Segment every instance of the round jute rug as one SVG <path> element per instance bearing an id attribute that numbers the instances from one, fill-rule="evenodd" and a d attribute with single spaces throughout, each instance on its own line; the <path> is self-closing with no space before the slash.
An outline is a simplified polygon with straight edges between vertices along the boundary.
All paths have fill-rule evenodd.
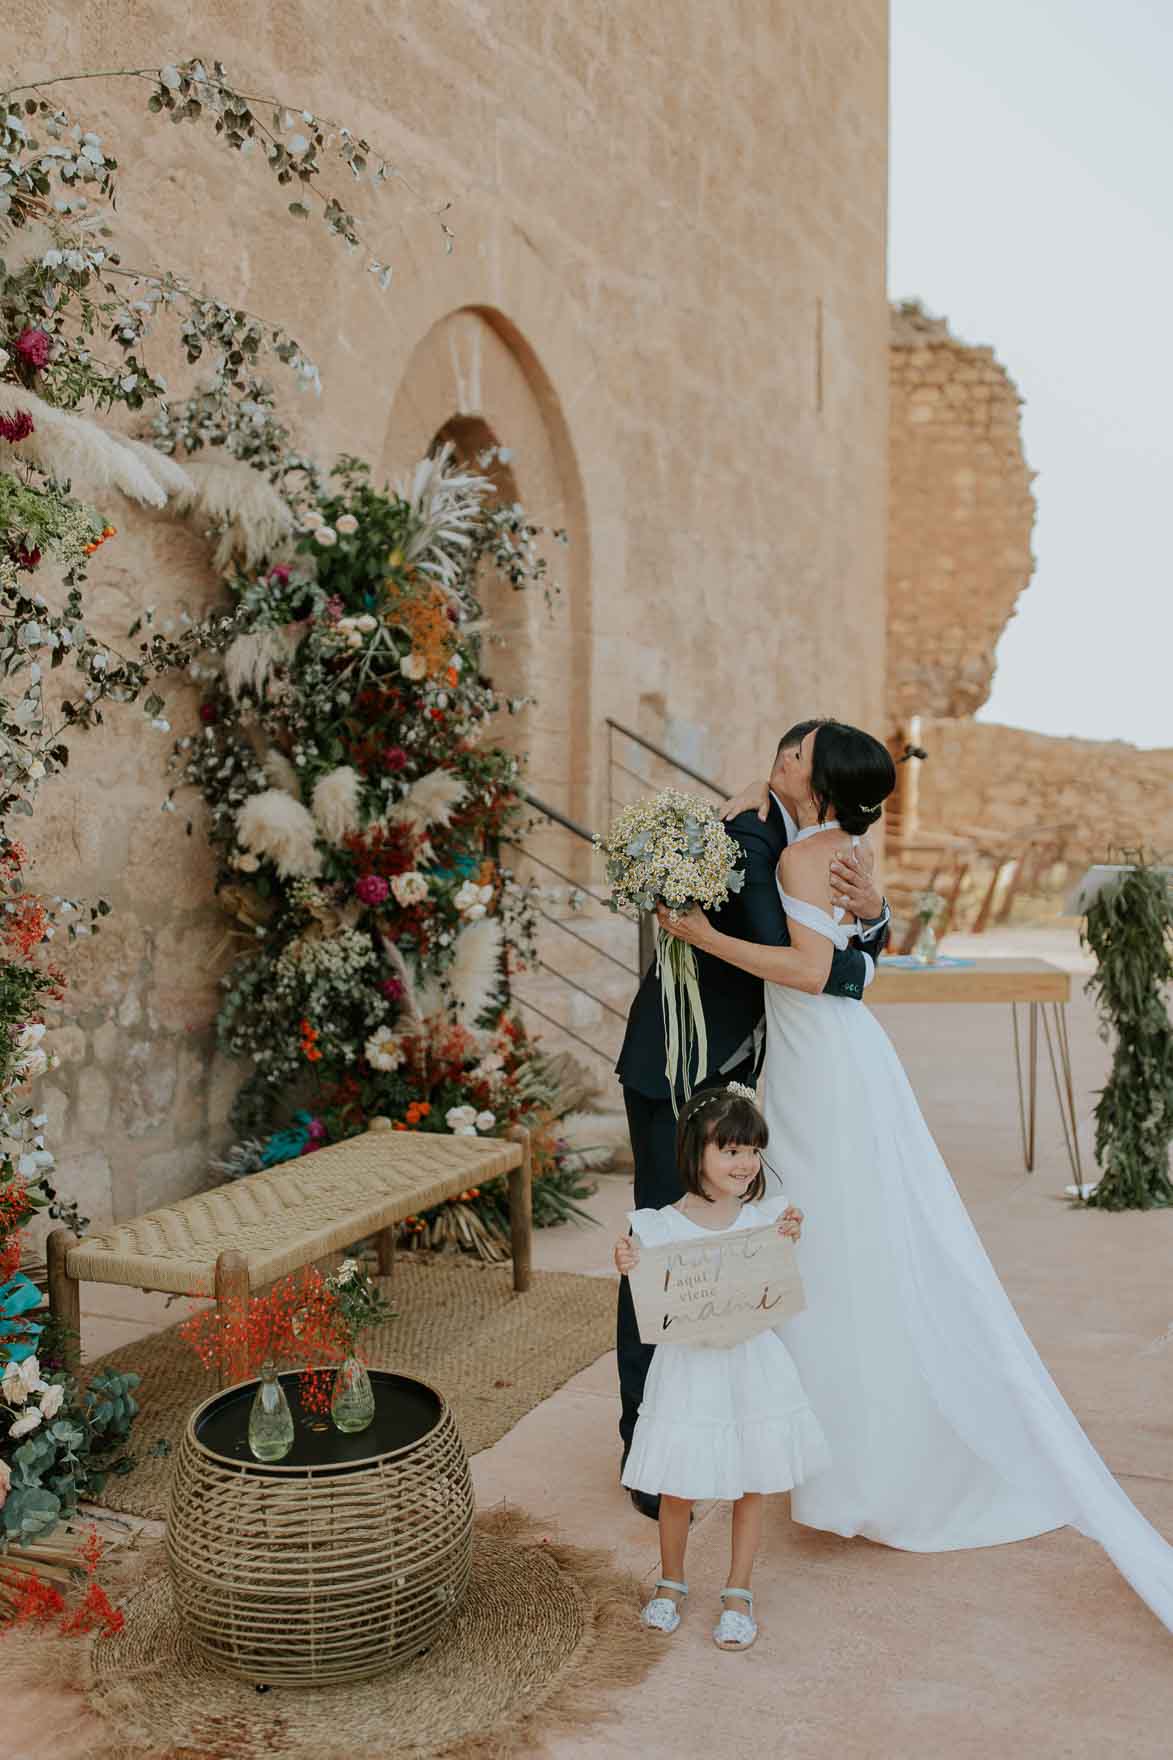
<path id="1" fill-rule="evenodd" d="M 388 1760 L 442 1756 L 487 1760 L 541 1750 L 542 1738 L 608 1719 L 621 1709 L 623 1694 L 641 1680 L 658 1655 L 638 1621 L 639 1583 L 614 1569 L 607 1555 L 561 1545 L 524 1516 L 506 1510 L 478 1518 L 472 1579 L 465 1604 L 431 1652 L 405 1668 L 358 1685 L 262 1691 L 219 1672 L 198 1654 L 174 1616 L 167 1577 L 156 1567 L 124 1605 L 125 1626 L 121 1634 L 91 1642 L 86 1653 L 84 1690 L 107 1735 L 90 1750 L 93 1760 L 270 1760 L 273 1755 L 332 1760 Z"/>

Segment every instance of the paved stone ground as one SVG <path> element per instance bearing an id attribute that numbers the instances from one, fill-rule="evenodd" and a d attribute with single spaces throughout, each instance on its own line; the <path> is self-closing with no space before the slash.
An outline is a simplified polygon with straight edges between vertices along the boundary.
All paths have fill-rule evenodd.
<path id="1" fill-rule="evenodd" d="M 793 1527 L 785 1497 L 772 1500 L 757 1583 L 761 1637 L 749 1656 L 721 1655 L 708 1640 L 728 1544 L 728 1507 L 703 1508 L 689 1553 L 692 1605 L 673 1639 L 632 1638 L 662 1645 L 663 1659 L 613 1723 L 552 1745 L 553 1757 L 700 1757 L 730 1751 L 786 1760 L 1086 1760 L 1163 1760 L 1173 1746 L 1173 1642 L 1095 1546 L 1069 1530 L 1011 1547 L 935 1556 L 902 1554 Z M 936 1007 L 882 1010 L 975 1222 L 1028 1329 L 1097 1446 L 1145 1514 L 1173 1537 L 1173 1346 L 1161 1348 L 1173 1320 L 1173 1214 L 1106 1215 L 1071 1210 L 1062 1193 L 1070 1177 L 1044 1062 L 1038 1170 L 1025 1175 L 1020 1155 L 1008 1009 Z M 582 1373 L 473 1463 L 481 1506 L 507 1499 L 546 1519 L 567 1540 L 613 1548 L 652 1583 L 657 1565 L 654 1527 L 635 1515 L 617 1484 L 615 1368 L 610 1355 Z M 600 1229 L 570 1228 L 538 1235 L 538 1265 L 609 1275 L 610 1246 L 630 1201 L 627 1181 L 610 1177 L 593 1203 Z M 12 1707 L 26 1738 L 20 1760 L 72 1760 L 86 1754 L 91 1728 L 76 1706 L 47 1695 Z M 1071 1033 L 1086 1155 L 1090 1163 L 1090 1111 L 1107 1059 L 1077 980 Z M 1072 934 L 1037 929 L 980 941 L 975 954 L 1036 954 L 1085 971 Z M 144 1298 L 134 1310 L 102 1322 L 120 1340 L 161 1320 Z"/>

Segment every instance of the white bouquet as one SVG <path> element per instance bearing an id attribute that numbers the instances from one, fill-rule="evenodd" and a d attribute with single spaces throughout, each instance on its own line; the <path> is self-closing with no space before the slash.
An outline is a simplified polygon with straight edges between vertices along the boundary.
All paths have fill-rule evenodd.
<path id="1" fill-rule="evenodd" d="M 611 910 L 650 911 L 662 903 L 675 912 L 698 906 L 706 911 L 718 909 L 743 886 L 744 877 L 738 865 L 742 853 L 708 802 L 675 790 L 668 790 L 622 809 L 605 836 L 595 839 L 606 860 Z M 677 1080 L 681 1079 L 686 1099 L 691 1091 L 690 1073 L 694 1055 L 698 1073 L 705 1073 L 708 1054 L 705 1019 L 700 997 L 695 953 L 690 945 L 659 930 L 656 957 L 665 1025 L 666 1070 L 675 1110 Z"/>

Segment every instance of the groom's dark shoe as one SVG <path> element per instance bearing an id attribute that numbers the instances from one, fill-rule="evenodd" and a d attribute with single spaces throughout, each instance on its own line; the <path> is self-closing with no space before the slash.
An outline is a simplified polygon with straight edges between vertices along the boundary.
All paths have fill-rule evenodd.
<path id="1" fill-rule="evenodd" d="M 632 1504 L 639 1513 L 651 1520 L 658 1522 L 660 1511 L 660 1495 L 650 1494 L 637 1489 L 630 1489 L 629 1493 Z"/>

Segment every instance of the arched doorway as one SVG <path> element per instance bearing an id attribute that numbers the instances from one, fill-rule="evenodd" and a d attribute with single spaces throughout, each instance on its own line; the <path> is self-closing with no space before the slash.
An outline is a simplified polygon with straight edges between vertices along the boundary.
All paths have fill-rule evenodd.
<path id="1" fill-rule="evenodd" d="M 591 691 L 590 545 L 578 470 L 558 398 L 531 349 L 501 314 L 483 307 L 452 312 L 433 327 L 414 350 L 392 403 L 385 460 L 389 475 L 398 475 L 442 440 L 452 440 L 460 458 L 472 464 L 489 448 L 506 448 L 509 458 L 488 468 L 502 495 L 522 504 L 529 518 L 549 533 L 564 528 L 569 538 L 567 549 L 547 538 L 544 545 L 552 582 L 560 589 L 548 605 L 541 591 L 514 592 L 507 583 L 485 579 L 483 600 L 495 637 L 485 665 L 503 696 L 531 698 L 530 705 L 515 717 L 503 717 L 497 735 L 503 745 L 525 755 L 528 785 L 543 799 L 580 819 L 591 817 L 593 738 Z"/>

